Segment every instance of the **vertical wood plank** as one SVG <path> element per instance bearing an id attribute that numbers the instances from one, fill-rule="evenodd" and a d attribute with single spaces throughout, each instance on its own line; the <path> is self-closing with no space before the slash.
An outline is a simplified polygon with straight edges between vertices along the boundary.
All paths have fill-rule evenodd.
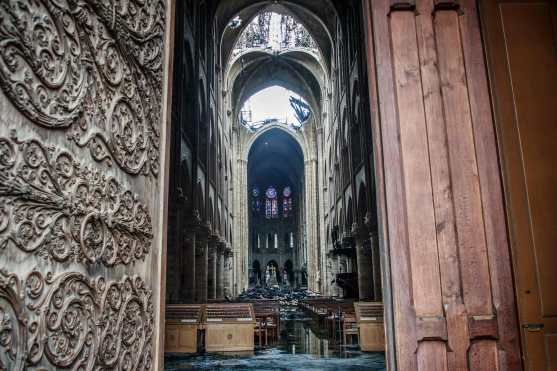
<path id="1" fill-rule="evenodd" d="M 424 371 L 448 370 L 448 368 L 445 346 L 442 343 L 429 341 L 421 342 L 417 352 L 418 356 L 418 370 Z"/>
<path id="2" fill-rule="evenodd" d="M 451 350 L 448 354 L 448 368 L 453 369 L 466 369 L 468 361 L 466 355 L 469 344 L 467 333 L 467 321 L 465 309 L 462 302 L 460 276 L 453 205 L 452 186 L 450 176 L 446 131 L 439 75 L 437 53 L 433 28 L 432 12 L 434 8 L 433 0 L 419 0 L 417 4 L 417 38 L 420 51 L 420 60 L 423 90 L 423 95 L 427 126 L 431 166 L 432 185 L 435 208 L 435 220 L 440 267 L 443 303 L 447 320 L 448 343 Z"/>
<path id="3" fill-rule="evenodd" d="M 490 285 L 479 183 L 467 87 L 459 33 L 457 12 L 451 11 L 438 11 L 435 18 L 436 35 L 439 57 L 439 66 L 447 129 L 447 133 L 455 209 L 457 232 L 462 272 L 462 280 L 465 303 L 468 309 L 476 314 L 491 314 L 491 304 Z"/>
<path id="4" fill-rule="evenodd" d="M 519 342 L 517 320 L 511 263 L 503 205 L 502 188 L 493 121 L 489 93 L 486 64 L 480 31 L 476 0 L 461 0 L 462 15 L 460 19 L 460 32 L 462 39 L 462 47 L 467 73 L 467 82 L 469 87 L 470 106 L 474 131 L 475 147 L 478 163 L 485 228 L 494 306 L 497 312 L 497 318 L 499 325 L 499 349 L 504 355 L 499 357 L 500 362 L 505 362 L 505 367 L 509 370 L 518 370 L 522 368 Z"/>
<path id="5" fill-rule="evenodd" d="M 393 54 L 394 73 L 399 123 L 402 158 L 404 189 L 404 201 L 406 205 L 407 226 L 411 264 L 412 286 L 416 316 L 442 316 L 439 270 L 435 230 L 435 226 L 426 128 L 421 83 L 415 19 L 414 12 L 400 11 L 391 13 L 391 38 Z"/>
<path id="6" fill-rule="evenodd" d="M 373 41 L 366 46 L 374 52 L 381 139 L 384 168 L 386 223 L 390 252 L 397 367 L 404 370 L 471 369 L 501 369 L 501 365 L 514 364 L 497 351 L 497 329 L 478 337 L 469 333 L 468 315 L 488 320 L 503 311 L 503 318 L 498 318 L 500 329 L 508 318 L 508 307 L 513 303 L 508 294 L 510 280 L 509 260 L 494 263 L 494 257 L 506 257 L 500 252 L 507 247 L 503 215 L 497 215 L 497 210 L 503 210 L 499 190 L 492 189 L 499 181 L 495 144 L 478 143 L 478 123 L 482 124 L 482 133 L 489 133 L 491 118 L 487 92 L 474 74 L 485 72 L 485 63 L 481 58 L 481 43 L 478 25 L 470 21 L 476 14 L 458 15 L 459 3 L 422 0 L 415 2 L 393 2 L 380 0 L 371 2 Z M 508 270 L 509 280 L 501 282 Z M 460 17 L 466 21 L 466 26 L 460 25 Z M 471 0 L 463 7 L 468 11 Z M 440 335 L 441 329 L 445 329 L 446 336 Z M 448 351 L 444 341 L 448 337 Z"/>
<path id="7" fill-rule="evenodd" d="M 451 10 L 442 10 L 435 13 L 435 29 L 439 60 L 439 67 L 446 122 L 451 176 L 454 193 L 454 203 L 461 273 L 463 299 L 468 313 L 475 315 L 492 315 L 491 286 L 484 227 L 482 204 L 471 117 L 467 84 L 461 45 L 458 14 Z M 470 357 L 470 369 L 480 369 L 486 362 L 493 363 L 496 350 L 496 341 L 484 341 L 473 345 L 476 350 L 478 347 L 486 349 L 477 350 L 481 357 Z"/>
<path id="8" fill-rule="evenodd" d="M 374 37 L 377 65 L 377 78 L 379 109 L 379 113 L 381 120 L 381 134 L 383 145 L 384 163 L 390 165 L 385 167 L 385 191 L 386 207 L 388 218 L 387 224 L 391 254 L 391 280 L 393 288 L 393 303 L 397 368 L 401 370 L 415 370 L 417 367 L 415 350 L 417 345 L 416 334 L 415 313 L 411 304 L 412 294 L 411 290 L 410 265 L 407 247 L 408 243 L 405 227 L 406 219 L 404 207 L 402 202 L 403 192 L 400 146 L 395 101 L 390 36 L 390 30 L 388 22 L 389 0 L 377 0 L 371 2 L 373 14 Z"/>
<path id="9" fill-rule="evenodd" d="M 500 370 L 499 363 L 497 357 L 497 350 L 493 345 L 493 341 L 487 340 L 481 340 L 472 343 L 469 350 L 470 366 L 470 370 L 483 370 L 496 371 Z M 504 369 L 509 369 L 505 367 Z"/>

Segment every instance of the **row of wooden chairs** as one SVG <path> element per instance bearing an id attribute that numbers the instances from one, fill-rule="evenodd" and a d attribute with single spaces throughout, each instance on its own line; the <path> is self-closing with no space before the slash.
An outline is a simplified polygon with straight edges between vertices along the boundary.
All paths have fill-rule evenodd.
<path id="1" fill-rule="evenodd" d="M 277 300 L 257 300 L 250 303 L 253 305 L 256 321 L 255 333 L 254 334 L 258 341 L 259 347 L 265 347 L 276 344 L 278 342 L 280 334 L 280 302 Z"/>
<path id="2" fill-rule="evenodd" d="M 385 346 L 384 340 L 383 303 L 379 302 L 354 302 L 350 300 L 338 300 L 330 298 L 311 298 L 301 303 L 302 308 L 308 311 L 316 318 L 326 326 L 328 338 L 334 343 L 340 344 L 341 346 L 352 345 L 359 345 L 361 350 L 368 351 L 383 351 Z"/>
<path id="3" fill-rule="evenodd" d="M 318 321 L 320 325 L 324 325 L 326 329 L 327 337 L 335 343 L 339 343 L 343 345 L 351 344 L 358 345 L 358 328 L 355 317 L 354 310 L 354 304 L 352 300 L 340 300 L 327 297 L 314 297 L 303 300 L 299 305 L 310 314 L 313 318 Z"/>

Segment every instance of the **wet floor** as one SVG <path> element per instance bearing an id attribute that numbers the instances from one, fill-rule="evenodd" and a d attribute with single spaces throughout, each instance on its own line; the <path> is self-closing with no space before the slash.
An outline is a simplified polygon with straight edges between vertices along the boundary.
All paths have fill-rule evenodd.
<path id="1" fill-rule="evenodd" d="M 297 320 L 295 321 L 283 321 L 281 325 L 283 332 L 279 343 L 275 346 L 266 349 L 256 350 L 254 354 L 241 356 L 209 355 L 182 356 L 171 354 L 165 355 L 165 367 L 166 371 L 191 370 L 248 370 L 271 371 L 294 370 L 298 371 L 309 370 L 323 370 L 327 371 L 337 370 L 348 371 L 371 370 L 385 370 L 385 364 L 384 353 L 364 353 L 359 351 L 357 347 L 347 347 L 339 346 L 322 336 L 313 322 Z"/>

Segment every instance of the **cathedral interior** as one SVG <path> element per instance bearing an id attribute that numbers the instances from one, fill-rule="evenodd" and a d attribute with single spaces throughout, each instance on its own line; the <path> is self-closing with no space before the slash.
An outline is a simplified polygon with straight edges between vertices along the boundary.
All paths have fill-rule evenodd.
<path id="1" fill-rule="evenodd" d="M 363 20 L 358 1 L 319 2 L 305 1 L 303 7 L 294 3 L 224 1 L 183 1 L 176 4 L 176 28 L 174 46 L 172 118 L 166 292 L 166 304 L 225 302 L 256 288 L 282 287 L 291 290 L 305 290 L 333 300 L 364 300 L 381 302 L 381 270 L 374 188 L 373 153 L 370 126 L 365 124 L 370 120 Z M 252 109 L 258 93 L 281 87 L 289 99 L 290 107 L 273 117 L 253 117 Z M 272 98 L 276 105 L 280 98 L 276 92 Z"/>
<path id="2" fill-rule="evenodd" d="M 356 3 L 342 2 L 315 7 L 316 13 L 302 15 L 307 9 L 292 4 L 268 3 L 244 4 L 237 2 L 185 2 L 177 2 L 173 85 L 171 162 L 169 198 L 167 303 L 200 302 L 236 296 L 252 285 L 263 283 L 266 268 L 272 264 L 281 283 L 285 270 L 290 284 L 334 297 L 381 299 L 380 282 L 371 134 L 366 122 L 370 120 L 361 11 Z M 254 123 L 244 103 L 261 91 L 274 85 L 288 89 L 297 116 L 290 120 L 270 116 Z"/>
<path id="3" fill-rule="evenodd" d="M 557 371 L 557 248 L 557 25 L 557 0 L 0 0 L 0 371 L 93 370 L 296 370 Z"/>

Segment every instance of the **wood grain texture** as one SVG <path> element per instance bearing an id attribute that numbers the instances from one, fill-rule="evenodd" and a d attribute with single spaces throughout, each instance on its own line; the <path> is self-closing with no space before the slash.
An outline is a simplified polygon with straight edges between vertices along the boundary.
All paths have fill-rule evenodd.
<path id="1" fill-rule="evenodd" d="M 400 11 L 391 13 L 391 31 L 395 85 L 402 157 L 404 189 L 403 199 L 406 207 L 406 225 L 408 236 L 415 312 L 417 316 L 433 316 L 442 314 L 439 269 L 435 231 L 435 226 L 427 138 L 419 62 L 418 48 L 415 32 L 416 28 L 414 12 Z"/>
<path id="2" fill-rule="evenodd" d="M 469 341 L 466 334 L 467 330 L 467 318 L 461 295 L 459 257 L 456 240 L 456 232 L 449 158 L 445 120 L 442 100 L 440 79 L 438 71 L 438 61 L 433 24 L 432 10 L 435 6 L 431 0 L 423 0 L 418 2 L 417 9 L 417 38 L 420 49 L 420 60 L 423 89 L 423 95 L 426 117 L 431 168 L 432 187 L 435 209 L 435 221 L 441 278 L 443 304 L 447 320 L 448 346 L 452 351 L 448 353 L 448 365 L 450 369 L 465 369 L 467 365 L 466 353 L 469 345 Z"/>
<path id="3" fill-rule="evenodd" d="M 551 1 L 525 1 L 514 2 L 506 1 L 480 2 L 485 26 L 486 47 L 490 73 L 490 79 L 502 166 L 504 170 L 504 184 L 515 275 L 519 317 L 521 323 L 524 366 L 530 370 L 545 370 L 555 366 L 551 342 L 557 329 L 557 323 L 551 309 L 551 301 L 556 302 L 553 288 L 555 269 L 546 262 L 554 262 L 555 226 L 547 227 L 555 218 L 551 214 L 556 209 L 548 206 L 555 203 L 555 180 L 554 161 L 555 113 L 556 49 L 557 29 L 554 24 L 557 17 L 557 5 Z M 517 341 L 509 331 L 510 327 L 499 324 L 502 340 L 509 339 Z M 553 283 L 544 287 L 553 290 L 543 292 L 544 281 Z M 544 328 L 527 328 L 532 324 L 542 324 Z M 520 360 L 515 357 L 516 369 L 520 367 Z M 513 357 L 513 353 L 509 351 L 506 355 Z M 544 305 L 545 317 L 541 312 Z M 515 345 L 508 340 L 509 346 Z"/>
<path id="4" fill-rule="evenodd" d="M 509 245 L 507 234 L 502 189 L 501 171 L 497 154 L 497 147 L 487 76 L 487 69 L 476 4 L 475 0 L 465 0 L 461 2 L 462 15 L 460 19 L 460 31 L 463 52 L 467 74 L 467 80 L 474 135 L 474 139 L 484 216 L 485 232 L 489 262 L 493 305 L 496 311 L 499 330 L 499 354 L 500 367 L 510 370 L 522 369 L 518 334 L 517 318 Z"/>
<path id="5" fill-rule="evenodd" d="M 506 239 L 505 224 L 489 98 L 485 76 L 485 62 L 481 57 L 482 47 L 476 13 L 470 12 L 470 3 L 421 0 L 415 3 L 416 10 L 383 1 L 371 2 L 373 41 L 367 48 L 372 48 L 377 62 L 373 71 L 376 76 L 381 138 L 385 167 L 385 204 L 390 255 L 397 365 L 399 369 L 417 369 L 484 370 L 516 368 L 516 325 L 512 319 L 513 311 L 512 284 Z M 406 352 L 414 347 L 413 355 Z"/>
<path id="6" fill-rule="evenodd" d="M 463 57 L 462 57 L 457 13 L 452 11 L 439 11 L 435 17 L 436 38 L 439 56 L 439 66 L 446 123 L 454 203 L 464 299 L 468 311 L 479 314 L 490 314 L 492 309 L 488 266 L 478 174 L 475 152 Z"/>
<path id="7" fill-rule="evenodd" d="M 394 333 L 396 352 L 396 365 L 399 370 L 417 370 L 417 364 L 415 352 L 417 345 L 415 325 L 415 314 L 412 304 L 410 265 L 408 246 L 408 237 L 406 231 L 406 216 L 404 206 L 402 202 L 404 189 L 401 153 L 394 88 L 389 19 L 390 4 L 388 0 L 372 1 L 374 50 L 376 58 L 379 115 L 381 122 L 381 137 L 383 145 L 383 157 L 385 165 L 385 193 L 388 235 L 390 249 L 391 269 L 391 279 L 393 291 Z"/>

